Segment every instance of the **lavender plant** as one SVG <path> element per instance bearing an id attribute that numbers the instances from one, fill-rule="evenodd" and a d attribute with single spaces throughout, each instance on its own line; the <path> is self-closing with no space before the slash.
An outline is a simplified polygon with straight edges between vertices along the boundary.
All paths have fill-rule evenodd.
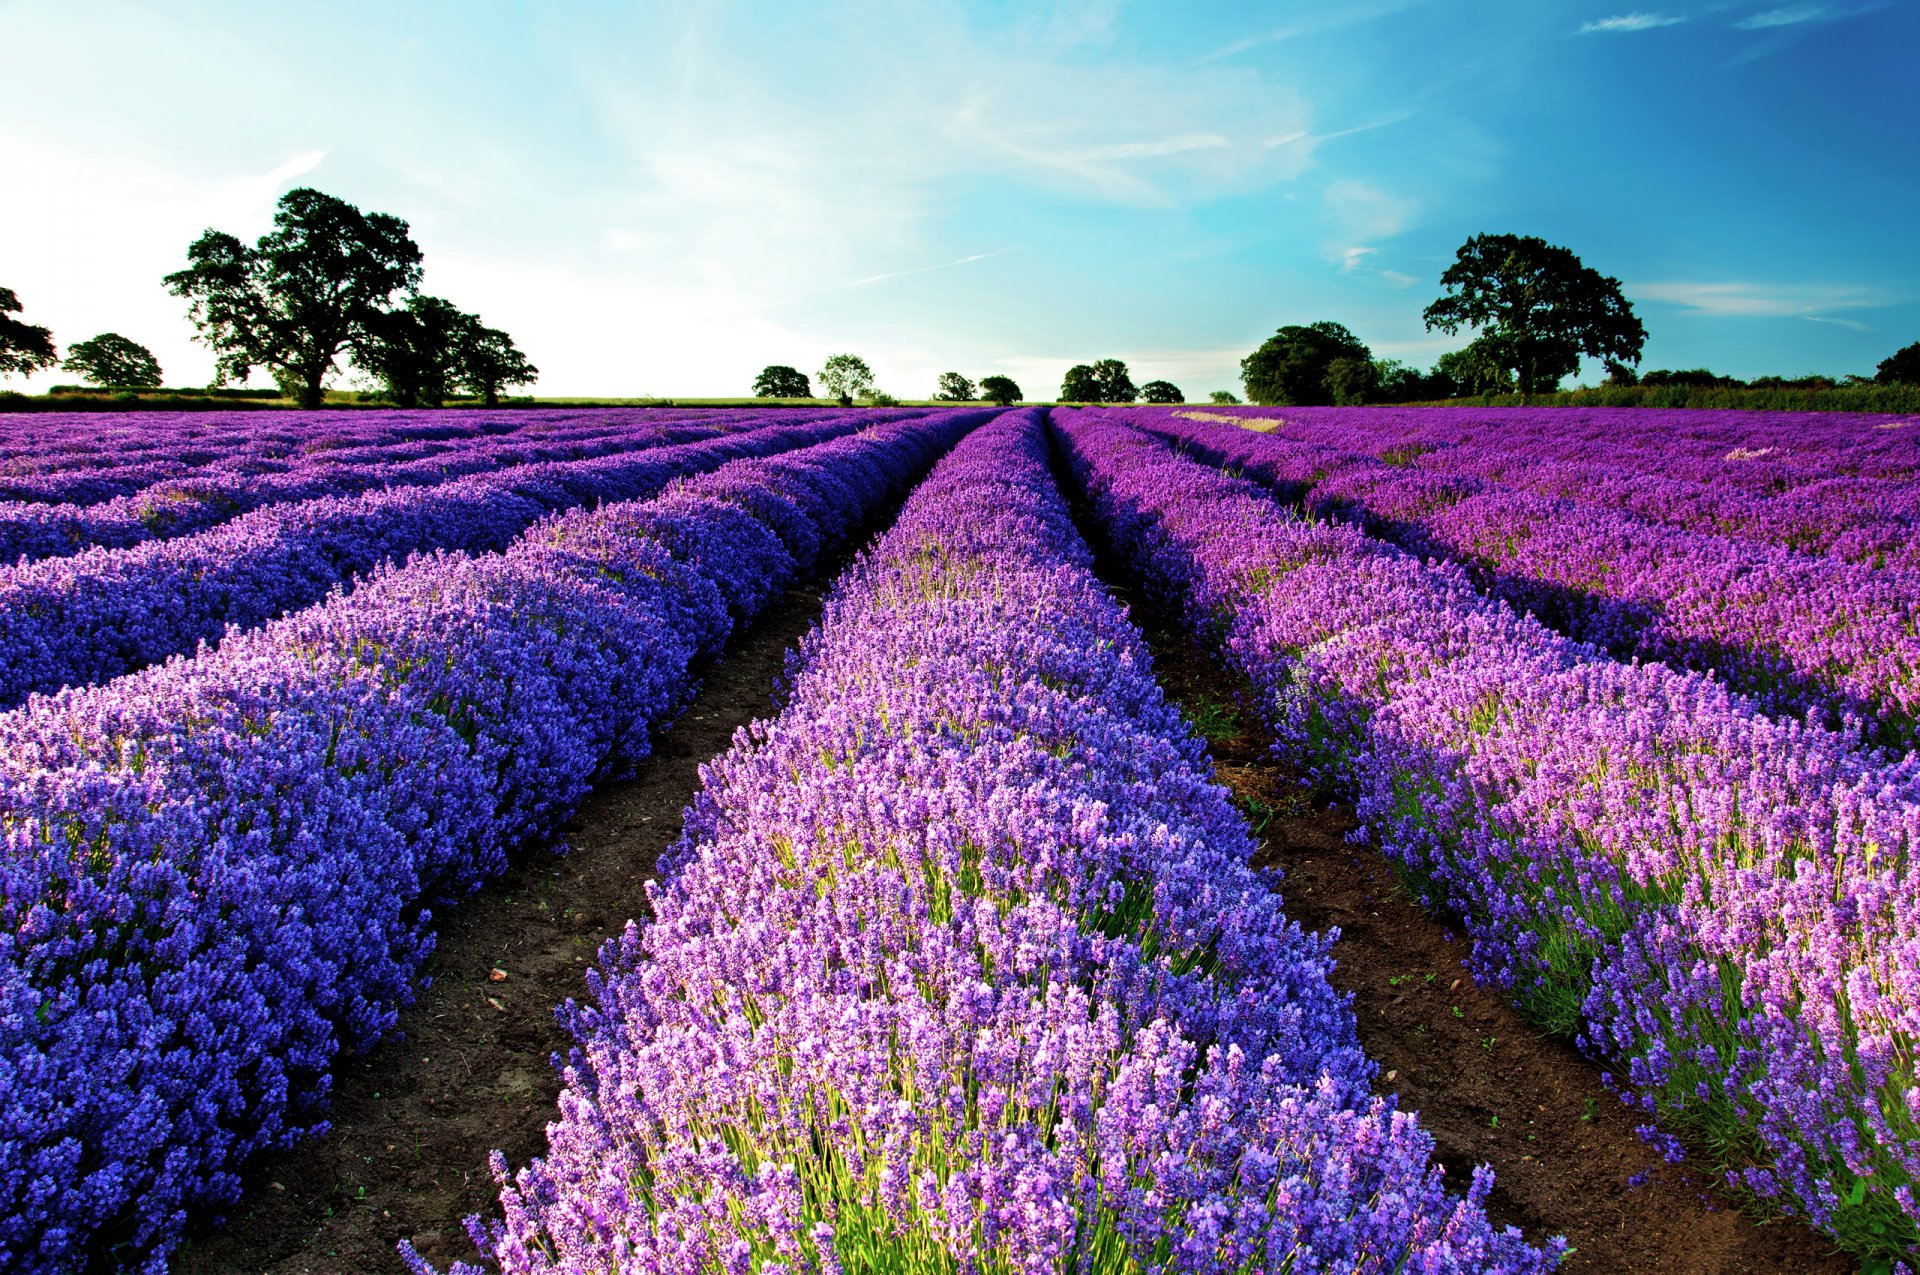
<path id="1" fill-rule="evenodd" d="M 1705 676 L 1612 661 L 1479 594 L 1458 567 L 1424 561 L 1345 526 L 1289 518 L 1257 485 L 1173 453 L 1167 444 L 1103 416 L 1061 414 L 1072 465 L 1114 541 L 1136 570 L 1246 675 L 1288 752 L 1355 796 L 1366 830 L 1428 901 L 1467 916 L 1477 976 L 1505 988 L 1538 1020 L 1621 1065 L 1617 1080 L 1666 1125 L 1722 1159 L 1735 1182 L 1826 1229 L 1853 1251 L 1910 1261 L 1916 1244 L 1915 1007 L 1920 899 L 1910 864 L 1920 837 L 1920 757 L 1893 762 L 1837 733 L 1769 719 L 1757 704 Z"/>
<path id="2" fill-rule="evenodd" d="M 843 578 L 790 669 L 787 707 L 706 768 L 684 839 L 647 893 L 651 917 L 603 950 L 589 1005 L 563 1011 L 576 1039 L 547 1156 L 513 1175 L 496 1155 L 504 1216 L 471 1229 L 498 1269 L 510 1272 L 758 1272 L 1535 1271 L 1556 1266 L 1564 1244 L 1535 1249 L 1485 1219 L 1486 1171 L 1464 1199 L 1448 1196 L 1417 1121 L 1367 1092 L 1374 1069 L 1357 1046 L 1349 1003 L 1327 985 L 1327 942 L 1288 922 L 1269 883 L 1247 866 L 1251 840 L 1193 737 L 1158 689 L 1140 636 L 1101 586 L 1052 480 L 1038 412 L 1007 415 L 966 439 L 915 492 L 893 530 Z"/>
<path id="3" fill-rule="evenodd" d="M 647 501 L 581 509 L 537 524 L 500 556 L 427 555 L 207 652 L 103 685 L 34 699 L 0 721 L 0 1269 L 54 1272 L 99 1265 L 162 1271 L 188 1212 L 234 1199 L 250 1156 L 324 1130 L 329 1077 L 339 1051 L 378 1039 L 414 992 L 433 934 L 433 908 L 499 870 L 516 848 L 548 839 L 594 780 L 646 754 L 650 731 L 685 703 L 696 667 L 818 553 L 879 509 L 986 413 L 946 413 L 884 424 L 784 455 L 743 458 Z"/>

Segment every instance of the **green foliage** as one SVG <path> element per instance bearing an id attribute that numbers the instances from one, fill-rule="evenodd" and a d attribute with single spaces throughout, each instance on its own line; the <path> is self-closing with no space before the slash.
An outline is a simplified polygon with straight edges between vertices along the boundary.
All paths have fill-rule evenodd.
<path id="1" fill-rule="evenodd" d="M 1920 386 L 1920 342 L 1915 342 L 1902 348 L 1878 364 L 1874 381 L 1879 384 Z"/>
<path id="2" fill-rule="evenodd" d="M 505 332 L 483 326 L 478 316 L 463 312 L 442 298 L 416 294 L 403 309 L 375 313 L 354 333 L 355 365 L 381 380 L 381 397 L 405 407 L 438 407 L 460 390 L 482 398 L 489 406 L 497 404 L 504 385 L 530 383 L 538 375 Z"/>
<path id="3" fill-rule="evenodd" d="M 116 333 L 108 332 L 71 346 L 62 365 L 63 370 L 76 373 L 91 385 L 132 388 L 157 388 L 162 383 L 162 370 L 155 357 L 147 348 Z"/>
<path id="4" fill-rule="evenodd" d="M 57 360 L 57 351 L 48 329 L 9 317 L 24 309 L 12 289 L 0 287 L 0 375 L 15 373 L 28 374 L 53 366 Z"/>
<path id="5" fill-rule="evenodd" d="M 1166 380 L 1153 380 L 1140 387 L 1140 396 L 1146 403 L 1161 404 L 1179 404 L 1185 401 L 1182 391 L 1176 386 Z"/>
<path id="6" fill-rule="evenodd" d="M 961 402 L 974 400 L 976 396 L 976 387 L 970 379 L 958 372 L 948 372 L 940 375 L 938 379 L 938 388 L 933 396 L 934 400 Z"/>
<path id="7" fill-rule="evenodd" d="M 456 384 L 463 391 L 481 398 L 488 407 L 499 403 L 502 390 L 508 387 L 531 385 L 537 381 L 538 372 L 505 331 L 481 325 L 476 321 L 461 328 L 456 345 Z"/>
<path id="8" fill-rule="evenodd" d="M 853 397 L 867 395 L 873 391 L 874 375 L 868 364 L 860 357 L 850 354 L 837 354 L 827 358 L 817 378 L 824 390 L 844 405 L 852 403 Z"/>
<path id="9" fill-rule="evenodd" d="M 1495 339 L 1481 336 L 1463 349 L 1442 355 L 1436 362 L 1435 375 L 1446 379 L 1450 392 L 1447 396 L 1512 392 L 1515 385 L 1505 354 Z"/>
<path id="10" fill-rule="evenodd" d="M 1248 401 L 1259 404 L 1327 405 L 1336 401 L 1327 377 L 1333 363 L 1340 359 L 1371 360 L 1371 350 L 1349 330 L 1337 322 L 1321 321 L 1308 325 L 1284 325 L 1258 349 L 1241 361 L 1242 378 Z"/>
<path id="11" fill-rule="evenodd" d="M 164 278 L 171 293 L 189 302 L 189 313 L 202 341 L 216 352 L 216 381 L 245 380 L 255 368 L 264 368 L 305 407 L 318 406 L 337 357 L 390 306 L 394 292 L 414 292 L 420 279 L 422 255 L 404 220 L 384 213 L 364 213 L 347 202 L 310 188 L 297 188 L 280 198 L 272 230 L 250 247 L 231 234 L 209 229 L 188 248 L 189 266 Z"/>
<path id="12" fill-rule="evenodd" d="M 867 406 L 880 407 L 894 407 L 900 405 L 900 400 L 896 397 L 881 390 L 876 387 L 871 387 L 860 396 L 862 400 Z"/>
<path id="13" fill-rule="evenodd" d="M 1238 396 L 1228 390 L 1216 390 L 1209 393 L 1209 402 L 1218 405 L 1235 405 L 1241 402 Z"/>
<path id="14" fill-rule="evenodd" d="M 1440 370 L 1426 372 L 1398 360 L 1380 359 L 1374 361 L 1375 388 L 1369 401 L 1393 403 L 1402 403 L 1450 397 L 1457 387 L 1452 377 Z"/>
<path id="15" fill-rule="evenodd" d="M 1063 380 L 1059 401 L 1090 403 L 1133 403 L 1139 396 L 1139 392 L 1132 382 L 1126 363 L 1116 359 L 1104 359 L 1091 364 L 1079 364 L 1070 368 Z"/>
<path id="16" fill-rule="evenodd" d="M 1344 406 L 1359 405 L 1375 400 L 1378 388 L 1378 372 L 1372 357 L 1341 357 L 1333 360 L 1328 366 L 1324 383 L 1326 390 L 1335 404 Z"/>
<path id="17" fill-rule="evenodd" d="M 1444 294 L 1424 311 L 1425 326 L 1454 335 L 1463 325 L 1479 329 L 1488 356 L 1513 373 L 1523 395 L 1555 389 L 1560 379 L 1578 370 L 1581 354 L 1618 363 L 1637 363 L 1647 335 L 1616 280 L 1586 267 L 1573 252 L 1535 237 L 1506 234 L 1473 236 L 1457 251 L 1456 260 L 1441 276 Z"/>
<path id="18" fill-rule="evenodd" d="M 980 381 L 978 387 L 979 397 L 1003 407 L 1011 405 L 1021 400 L 1023 396 L 1020 386 L 1009 377 L 1002 375 L 989 375 Z"/>
<path id="19" fill-rule="evenodd" d="M 754 396 L 762 398 L 812 398 L 812 390 L 809 377 L 790 365 L 767 365 L 757 376 L 753 385 Z"/>

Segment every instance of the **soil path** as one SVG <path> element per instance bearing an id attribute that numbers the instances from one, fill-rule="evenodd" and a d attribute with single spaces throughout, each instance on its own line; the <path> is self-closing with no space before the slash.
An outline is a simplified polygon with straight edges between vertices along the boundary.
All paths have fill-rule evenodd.
<path id="1" fill-rule="evenodd" d="M 1172 630 L 1165 616 L 1121 590 L 1147 633 L 1162 683 L 1208 737 L 1217 777 L 1236 795 L 1260 837 L 1259 862 L 1281 868 L 1287 914 L 1312 930 L 1339 927 L 1333 984 L 1353 994 L 1361 1042 L 1382 1070 L 1376 1087 L 1418 1113 L 1454 1186 L 1464 1189 L 1475 1163 L 1489 1163 L 1497 1176 L 1488 1211 L 1499 1222 L 1519 1226 L 1534 1240 L 1562 1234 L 1578 1250 L 1563 1268 L 1574 1275 L 1667 1272 L 1697 1275 L 1773 1272 L 1836 1275 L 1856 1269 L 1810 1229 L 1791 1221 L 1756 1223 L 1714 1187 L 1711 1169 L 1696 1165 L 1669 1166 L 1634 1130 L 1644 1120 L 1601 1083 L 1597 1069 L 1566 1041 L 1542 1038 L 1498 993 L 1478 986 L 1463 968 L 1467 939 L 1424 911 L 1398 886 L 1383 855 L 1345 840 L 1356 824 L 1351 810 L 1314 801 L 1295 774 L 1271 760 L 1268 739 L 1237 706 L 1239 684 Z"/>
<path id="2" fill-rule="evenodd" d="M 808 586 L 790 590 L 707 671 L 701 693 L 630 780 L 600 785 L 567 828 L 572 850 L 564 857 L 535 853 L 443 917 L 428 990 L 400 1019 L 401 1034 L 337 1068 L 332 1133 L 251 1167 L 251 1188 L 222 1228 L 201 1227 L 170 1263 L 177 1275 L 337 1275 L 344 1272 L 404 1272 L 395 1244 L 404 1236 L 441 1269 L 457 1259 L 478 1260 L 461 1222 L 469 1213 L 493 1214 L 498 1199 L 486 1164 L 495 1148 L 515 1167 L 545 1150 L 545 1126 L 555 1115 L 559 1081 L 549 1057 L 570 1043 L 553 1018 L 556 1005 L 585 995 L 584 974 L 600 945 L 643 908 L 642 883 L 680 832 L 682 811 L 699 786 L 698 766 L 728 748 L 735 729 L 768 714 L 786 651 L 818 618 L 823 593 Z M 817 577 L 824 587 L 844 563 L 835 559 Z"/>

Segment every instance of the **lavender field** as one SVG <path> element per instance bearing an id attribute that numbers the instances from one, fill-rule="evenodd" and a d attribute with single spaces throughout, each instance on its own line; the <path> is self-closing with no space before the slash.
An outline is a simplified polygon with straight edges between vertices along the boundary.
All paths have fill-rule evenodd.
<path id="1" fill-rule="evenodd" d="M 1272 810 L 1228 791 L 1213 729 L 1168 680 L 1168 660 L 1198 667 L 1303 809 L 1344 811 L 1351 854 L 1378 857 L 1452 962 L 1422 984 L 1470 981 L 1523 1016 L 1537 1055 L 1627 1108 L 1649 1157 L 1693 1176 L 1621 1184 L 1737 1219 L 1745 1254 L 1837 1250 L 1874 1272 L 1920 1261 L 1920 882 L 1920 418 L 1631 409 L 1182 407 L 996 408 L 45 414 L 0 421 L 0 1271 L 184 1270 L 339 1129 L 331 1103 L 369 1052 L 406 1058 L 446 921 L 497 905 L 487 884 L 568 844 L 591 797 L 648 768 L 751 636 L 808 588 L 825 603 L 729 747 L 705 754 L 672 845 L 632 888 L 596 900 L 609 937 L 546 1004 L 566 1035 L 552 1088 L 485 1146 L 527 1134 L 542 1151 L 464 1164 L 494 1197 L 457 1248 L 423 1218 L 368 1219 L 390 1269 L 420 1272 L 1439 1272 L 1633 1269 L 1572 1214 L 1531 1206 L 1453 1135 L 1444 1077 L 1417 1111 L 1345 974 L 1367 965 L 1349 937 L 1301 925 L 1290 879 L 1261 865 Z M 1510 1163 L 1592 1156 L 1593 1102 L 1569 1129 L 1525 1134 Z"/>

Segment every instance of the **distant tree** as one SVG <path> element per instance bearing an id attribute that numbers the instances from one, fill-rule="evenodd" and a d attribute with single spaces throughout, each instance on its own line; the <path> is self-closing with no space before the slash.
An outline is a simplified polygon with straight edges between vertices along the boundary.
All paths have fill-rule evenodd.
<path id="1" fill-rule="evenodd" d="M 1176 385 L 1164 380 L 1153 380 L 1140 387 L 1139 392 L 1141 398 L 1146 402 L 1156 404 L 1179 404 L 1185 401 L 1184 395 Z"/>
<path id="2" fill-rule="evenodd" d="M 61 368 L 79 375 L 87 382 L 100 386 L 154 388 L 162 384 L 162 370 L 152 353 L 146 347 L 110 331 L 70 346 Z"/>
<path id="3" fill-rule="evenodd" d="M 1605 360 L 1606 378 L 1605 385 L 1620 387 L 1632 387 L 1638 383 L 1639 377 L 1634 368 L 1616 360 Z"/>
<path id="4" fill-rule="evenodd" d="M 1874 381 L 1883 384 L 1901 384 L 1920 385 L 1920 341 L 1902 348 L 1878 364 Z"/>
<path id="5" fill-rule="evenodd" d="M 870 366 L 862 359 L 852 354 L 837 354 L 827 358 L 817 378 L 828 394 L 839 400 L 842 405 L 850 405 L 854 397 L 864 395 L 873 390 L 874 376 Z"/>
<path id="6" fill-rule="evenodd" d="M 976 397 L 976 388 L 973 382 L 965 376 L 956 372 L 948 372 L 940 375 L 938 379 L 938 387 L 933 397 L 941 401 L 973 401 Z"/>
<path id="7" fill-rule="evenodd" d="M 1133 403 L 1139 396 L 1139 392 L 1131 381 L 1127 365 L 1122 361 L 1115 359 L 1103 359 L 1091 365 L 1093 377 L 1099 389 L 1100 396 L 1096 401 L 1107 403 Z"/>
<path id="8" fill-rule="evenodd" d="M 475 323 L 462 327 L 456 343 L 456 386 L 464 392 L 481 398 L 487 406 L 497 406 L 503 388 L 534 384 L 539 372 L 505 331 Z"/>
<path id="9" fill-rule="evenodd" d="M 1227 390 L 1217 390 L 1210 392 L 1209 399 L 1211 403 L 1219 405 L 1235 405 L 1241 402 L 1238 396 Z"/>
<path id="10" fill-rule="evenodd" d="M 1063 402 L 1096 403 L 1100 401 L 1100 385 L 1090 364 L 1078 364 L 1071 367 L 1064 376 L 1059 398 Z"/>
<path id="11" fill-rule="evenodd" d="M 49 329 L 9 317 L 24 310 L 15 292 L 0 286 L 0 375 L 13 373 L 28 374 L 54 366 L 58 357 Z"/>
<path id="12" fill-rule="evenodd" d="M 384 213 L 364 213 L 345 201 L 310 188 L 297 188 L 280 198 L 272 230 L 250 247 L 231 234 L 209 229 L 188 248 L 189 266 L 164 278 L 171 293 L 190 302 L 189 312 L 203 342 L 216 352 L 216 383 L 244 379 L 257 367 L 264 367 L 280 384 L 294 389 L 302 406 L 318 406 L 337 357 L 372 327 L 375 317 L 389 310 L 394 293 L 415 291 L 421 275 L 421 253 L 404 220 Z"/>
<path id="13" fill-rule="evenodd" d="M 1447 397 L 1452 383 L 1441 384 L 1434 376 L 1406 363 L 1392 359 L 1375 359 L 1373 363 L 1374 389 L 1369 401 L 1396 403 Z"/>
<path id="14" fill-rule="evenodd" d="M 1442 355 L 1436 362 L 1434 373 L 1448 382 L 1448 397 L 1456 395 L 1476 395 L 1511 392 L 1514 387 L 1513 375 L 1496 341 L 1483 337 L 1472 342 L 1465 348 Z"/>
<path id="15" fill-rule="evenodd" d="M 1341 357 L 1329 363 L 1324 384 L 1334 403 L 1343 406 L 1361 405 L 1375 400 L 1378 388 L 1378 371 L 1371 357 Z"/>
<path id="16" fill-rule="evenodd" d="M 805 374 L 788 365 L 769 365 L 762 370 L 755 380 L 753 390 L 755 396 L 765 398 L 812 398 L 812 391 L 809 379 Z"/>
<path id="17" fill-rule="evenodd" d="M 402 407 L 440 407 L 455 390 L 461 368 L 461 340 L 467 328 L 479 326 L 478 316 L 466 314 L 445 299 L 417 294 L 401 309 L 374 312 L 363 319 L 354 336 L 354 364 L 380 380 L 384 395 Z"/>
<path id="18" fill-rule="evenodd" d="M 1338 359 L 1371 360 L 1371 351 L 1352 332 L 1337 322 L 1322 321 L 1307 325 L 1285 325 L 1252 354 L 1242 360 L 1242 380 L 1249 401 L 1260 404 L 1330 404 L 1335 396 L 1326 379 L 1332 364 Z"/>
<path id="19" fill-rule="evenodd" d="M 1705 368 L 1673 370 L 1658 369 L 1649 371 L 1638 378 L 1639 385 L 1654 387 L 1712 388 L 1737 387 L 1743 384 L 1737 379 L 1716 374 Z"/>
<path id="20" fill-rule="evenodd" d="M 900 399 L 876 387 L 870 387 L 860 395 L 863 402 L 870 406 L 877 407 L 899 407 Z"/>
<path id="21" fill-rule="evenodd" d="M 1002 375 L 991 375 L 983 378 L 979 383 L 978 392 L 982 398 L 1004 407 L 1020 401 L 1023 396 L 1020 386 L 1009 377 Z"/>
<path id="22" fill-rule="evenodd" d="M 1440 277 L 1445 294 L 1424 311 L 1425 326 L 1452 334 L 1469 325 L 1496 343 L 1488 347 L 1513 374 L 1523 395 L 1556 388 L 1560 379 L 1578 370 L 1580 356 L 1637 365 L 1647 334 L 1615 279 L 1586 267 L 1573 252 L 1535 237 L 1505 234 L 1473 236 L 1457 251 L 1456 260 Z"/>

